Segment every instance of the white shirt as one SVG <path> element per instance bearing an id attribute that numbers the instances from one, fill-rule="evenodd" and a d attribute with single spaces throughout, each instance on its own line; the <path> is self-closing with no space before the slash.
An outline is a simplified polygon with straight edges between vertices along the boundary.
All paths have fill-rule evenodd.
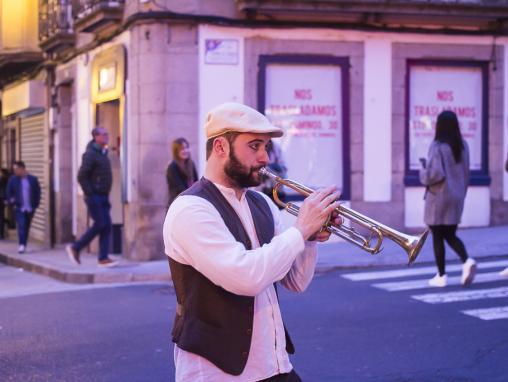
<path id="1" fill-rule="evenodd" d="M 26 177 L 21 177 L 22 195 L 22 202 L 21 211 L 24 212 L 32 212 L 31 201 L 31 189 L 28 177 L 24 176 Z"/>
<path id="2" fill-rule="evenodd" d="M 242 374 L 235 376 L 225 373 L 203 357 L 183 350 L 175 346 L 174 353 L 176 372 L 176 381 L 210 382 L 249 381 L 258 381 L 280 373 L 289 373 L 293 369 L 286 351 L 285 334 L 280 311 L 273 283 L 277 281 L 292 291 L 301 292 L 308 286 L 314 274 L 316 261 L 316 243 L 305 242 L 299 230 L 293 227 L 281 232 L 280 212 L 271 200 L 263 194 L 270 206 L 274 219 L 275 235 L 271 242 L 260 247 L 248 203 L 243 192 L 240 201 L 236 196 L 234 190 L 215 184 L 239 216 L 252 243 L 252 250 L 248 250 L 234 238 L 218 212 L 212 204 L 203 198 L 189 195 L 179 196 L 170 207 L 165 220 L 163 231 L 166 254 L 177 262 L 191 266 L 217 285 L 234 294 L 254 297 L 254 319 L 251 345 L 246 366 Z"/>

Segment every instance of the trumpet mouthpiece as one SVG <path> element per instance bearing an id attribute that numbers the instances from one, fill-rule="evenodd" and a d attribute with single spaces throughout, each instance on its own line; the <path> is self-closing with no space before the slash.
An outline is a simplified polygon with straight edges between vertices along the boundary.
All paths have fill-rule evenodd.
<path id="1" fill-rule="evenodd" d="M 263 176 L 270 177 L 268 178 L 276 179 L 276 175 L 272 173 L 264 167 L 263 167 L 259 169 L 259 174 Z"/>

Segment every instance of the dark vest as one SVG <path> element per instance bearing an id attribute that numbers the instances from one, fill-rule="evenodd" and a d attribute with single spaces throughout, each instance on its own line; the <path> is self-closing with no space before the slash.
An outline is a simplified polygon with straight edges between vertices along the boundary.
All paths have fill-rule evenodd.
<path id="1" fill-rule="evenodd" d="M 178 305 L 172 333 L 173 341 L 183 350 L 197 354 L 205 358 L 225 372 L 234 375 L 239 375 L 243 372 L 248 358 L 252 335 L 254 304 L 254 297 L 236 295 L 216 285 L 192 267 L 177 262 L 169 257 L 169 262 Z M 203 177 L 181 195 L 192 195 L 202 197 L 211 203 L 220 214 L 228 228 L 237 241 L 243 243 L 247 249 L 252 249 L 252 244 L 237 214 L 215 185 Z M 270 242 L 274 235 L 274 222 L 270 207 L 262 196 L 253 191 L 247 191 L 246 195 L 260 245 Z M 290 354 L 294 353 L 294 347 L 286 331 L 286 349 Z"/>

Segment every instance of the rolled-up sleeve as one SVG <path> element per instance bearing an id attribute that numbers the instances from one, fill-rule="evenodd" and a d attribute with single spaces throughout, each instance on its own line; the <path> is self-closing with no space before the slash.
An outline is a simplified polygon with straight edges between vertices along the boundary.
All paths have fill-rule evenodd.
<path id="1" fill-rule="evenodd" d="M 290 270 L 286 276 L 281 282 L 286 288 L 295 292 L 303 292 L 309 285 L 314 275 L 317 259 L 317 246 L 315 242 L 310 242 L 306 241 L 304 250 L 297 255 Z"/>
<path id="2" fill-rule="evenodd" d="M 306 241 L 303 250 L 298 253 L 289 271 L 281 281 L 281 284 L 288 289 L 295 292 L 303 292 L 309 285 L 314 275 L 317 259 L 317 242 Z M 278 235 L 283 229 L 283 227 L 280 216 L 281 212 L 270 199 L 264 195 L 271 209 L 274 219 L 275 231 L 275 235 Z"/>

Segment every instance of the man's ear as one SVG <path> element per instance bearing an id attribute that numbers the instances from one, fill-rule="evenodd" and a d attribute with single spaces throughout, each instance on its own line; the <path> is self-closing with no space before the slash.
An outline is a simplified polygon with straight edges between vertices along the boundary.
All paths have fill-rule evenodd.
<path id="1" fill-rule="evenodd" d="M 229 147 L 229 143 L 226 138 L 222 137 L 218 137 L 214 140 L 213 145 L 213 151 L 220 157 L 228 157 L 230 148 Z"/>

